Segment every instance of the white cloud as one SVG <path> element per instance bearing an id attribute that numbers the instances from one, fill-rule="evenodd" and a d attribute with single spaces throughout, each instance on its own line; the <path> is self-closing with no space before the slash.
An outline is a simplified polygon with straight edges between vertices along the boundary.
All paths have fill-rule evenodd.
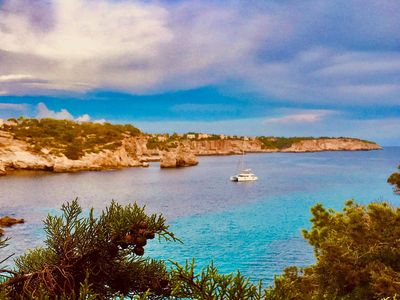
<path id="1" fill-rule="evenodd" d="M 51 110 L 50 111 L 44 103 L 39 103 L 36 108 L 37 109 L 37 113 L 36 118 L 40 118 L 38 119 L 45 118 L 50 118 L 68 120 L 72 120 L 74 119 L 72 115 L 65 109 L 62 109 L 58 112 Z"/>
<path id="2" fill-rule="evenodd" d="M 105 119 L 96 119 L 98 120 L 93 120 L 93 123 L 103 124 L 107 122 Z"/>
<path id="3" fill-rule="evenodd" d="M 299 111 L 295 112 L 279 117 L 265 119 L 264 123 L 268 124 L 273 123 L 280 123 L 284 124 L 297 123 L 313 123 L 318 122 L 325 118 L 326 117 L 335 113 L 337 113 L 336 112 L 329 110 L 297 110 Z"/>
<path id="4" fill-rule="evenodd" d="M 27 109 L 27 105 L 26 104 L 22 104 L 6 103 L 0 103 L 0 110 L 10 110 L 19 111 L 23 111 Z"/>
<path id="5" fill-rule="evenodd" d="M 62 109 L 59 111 L 50 110 L 45 104 L 41 102 L 36 107 L 36 114 L 35 118 L 41 119 L 42 118 L 50 118 L 62 120 L 72 120 L 78 122 L 90 122 L 99 123 L 101 124 L 106 122 L 106 120 L 104 119 L 98 119 L 92 120 L 92 119 L 89 114 L 84 114 L 75 118 L 68 110 L 64 109 Z M 1 104 L 0 107 L 1 109 Z"/>
<path id="6" fill-rule="evenodd" d="M 88 114 L 85 114 L 75 119 L 75 121 L 80 122 L 89 122 L 91 118 L 90 117 Z"/>
<path id="7" fill-rule="evenodd" d="M 0 83 L 4 83 L 18 81 L 30 79 L 34 78 L 33 77 L 33 76 L 26 74 L 7 74 L 3 75 L 0 75 Z"/>
<path id="8" fill-rule="evenodd" d="M 50 118 L 60 120 L 71 120 L 77 122 L 90 122 L 102 124 L 106 122 L 106 120 L 104 119 L 100 119 L 92 120 L 92 119 L 88 114 L 84 114 L 75 118 L 69 111 L 64 108 L 63 108 L 59 111 L 55 111 L 50 109 L 42 102 L 40 102 L 36 107 L 36 114 L 35 118 L 40 119 L 46 118 Z M 1 109 L 1 104 L 0 107 Z"/>

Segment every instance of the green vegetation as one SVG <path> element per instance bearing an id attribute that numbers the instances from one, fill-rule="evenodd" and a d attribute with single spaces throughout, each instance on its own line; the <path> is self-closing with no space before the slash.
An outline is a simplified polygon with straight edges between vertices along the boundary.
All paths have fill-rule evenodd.
<path id="1" fill-rule="evenodd" d="M 76 200 L 63 206 L 61 216 L 49 216 L 45 222 L 45 231 L 47 235 L 44 248 L 39 248 L 31 250 L 16 260 L 16 268 L 12 277 L 4 282 L 1 287 L 6 290 L 10 299 L 35 297 L 39 299 L 45 295 L 51 298 L 63 296 L 73 299 L 79 295 L 82 284 L 86 281 L 92 295 L 96 295 L 102 298 L 110 298 L 120 295 L 136 295 L 148 292 L 154 295 L 170 294 L 169 278 L 164 263 L 142 257 L 148 239 L 153 239 L 156 235 L 160 238 L 167 240 L 176 240 L 173 234 L 169 232 L 163 217 L 159 215 L 146 215 L 143 209 L 134 204 L 123 207 L 114 202 L 96 219 L 91 209 L 88 217 L 82 217 L 82 210 Z"/>
<path id="2" fill-rule="evenodd" d="M 394 190 L 396 193 L 400 193 L 400 173 L 394 173 L 392 174 L 391 174 L 387 181 L 390 184 L 394 186 Z M 400 172 L 400 166 L 399 164 L 398 169 Z"/>
<path id="3" fill-rule="evenodd" d="M 311 220 L 313 224 L 311 230 L 303 232 L 304 237 L 314 248 L 314 252 L 317 260 L 315 265 L 300 269 L 293 267 L 287 269 L 283 275 L 276 278 L 274 286 L 271 290 L 277 299 L 378 299 L 400 295 L 400 249 L 399 245 L 400 227 L 400 209 L 391 207 L 386 203 L 372 203 L 366 206 L 358 205 L 348 200 L 342 213 L 324 209 L 320 204 L 312 208 L 313 217 Z M 282 298 L 284 294 L 286 298 Z"/>
<path id="4" fill-rule="evenodd" d="M 258 138 L 262 143 L 264 149 L 280 149 L 278 150 L 289 148 L 295 143 L 305 140 L 310 140 L 315 138 L 309 137 L 292 137 L 288 138 L 284 137 L 258 137 Z"/>
<path id="5" fill-rule="evenodd" d="M 293 144 L 298 143 L 302 141 L 309 140 L 331 139 L 336 139 L 336 137 L 267 137 L 262 136 L 256 138 L 261 141 L 263 146 L 263 149 L 278 149 L 280 150 L 290 148 Z M 353 140 L 357 140 L 369 143 L 374 143 L 372 142 L 358 139 L 352 138 Z M 338 137 L 341 138 L 346 138 L 344 137 Z"/>
<path id="6" fill-rule="evenodd" d="M 79 123 L 67 120 L 43 119 L 30 119 L 20 118 L 17 120 L 12 120 L 17 124 L 9 126 L 4 125 L 2 129 L 12 133 L 16 139 L 22 140 L 28 142 L 31 146 L 33 151 L 38 152 L 45 148 L 51 153 L 57 155 L 63 154 L 71 159 L 78 159 L 86 153 L 97 152 L 107 149 L 116 149 L 122 144 L 121 141 L 126 137 L 140 135 L 140 130 L 131 125 L 115 125 L 108 123 L 97 123 L 85 122 Z"/>

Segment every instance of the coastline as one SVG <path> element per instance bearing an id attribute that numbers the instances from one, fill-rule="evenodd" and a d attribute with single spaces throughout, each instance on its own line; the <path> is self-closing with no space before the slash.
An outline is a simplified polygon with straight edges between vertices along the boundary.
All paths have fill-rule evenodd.
<path id="1" fill-rule="evenodd" d="M 214 156 L 237 155 L 244 153 L 297 153 L 331 151 L 364 151 L 379 150 L 383 148 L 376 143 L 355 138 L 341 137 L 292 137 L 288 138 L 276 137 L 247 137 L 201 134 L 145 134 L 133 127 L 122 127 L 118 125 L 101 125 L 90 123 L 67 123 L 67 128 L 61 133 L 71 135 L 74 139 L 64 140 L 59 138 L 52 130 L 53 126 L 65 125 L 65 121 L 48 120 L 40 121 L 33 119 L 24 119 L 0 129 L 0 175 L 7 175 L 16 170 L 35 170 L 59 173 L 108 170 L 132 167 L 148 167 L 150 162 L 160 162 L 160 168 L 174 168 L 194 166 L 198 164 L 198 156 Z M 42 122 L 49 123 L 47 131 L 40 132 Z M 91 133 L 82 133 L 86 127 L 92 130 Z M 107 136 L 111 133 L 115 137 L 111 141 Z M 81 146 L 86 143 L 86 148 Z"/>
<path id="2" fill-rule="evenodd" d="M 66 173 L 89 172 L 97 171 L 98 172 L 104 171 L 119 170 L 127 168 L 147 168 L 151 162 L 157 162 L 162 163 L 164 153 L 160 153 L 158 157 L 154 156 L 148 157 L 144 156 L 139 159 L 136 164 L 123 164 L 117 163 L 114 165 L 108 163 L 103 165 L 82 165 L 79 167 L 73 165 L 70 167 L 64 166 L 63 168 L 59 169 L 46 165 L 41 166 L 32 161 L 31 163 L 25 162 L 21 165 L 22 162 L 18 160 L 12 162 L 7 165 L 10 167 L 4 167 L 4 161 L 0 155 L 0 176 L 11 175 L 15 175 L 19 172 L 28 172 L 59 173 Z M 280 153 L 288 153 L 292 154 L 305 153 L 328 152 L 351 152 L 360 151 L 360 152 L 381 150 L 384 148 L 378 145 L 378 147 L 370 148 L 344 149 L 305 149 L 301 150 L 275 149 L 268 149 L 244 151 L 244 154 L 257 154 Z M 191 157 L 203 157 L 228 156 L 241 155 L 241 152 L 219 152 L 215 151 L 214 153 L 195 153 L 197 154 L 190 153 Z M 198 163 L 197 159 L 190 164 L 177 166 L 176 163 L 170 167 L 161 167 L 164 168 L 177 168 L 197 165 Z M 80 160 L 75 163 L 79 164 Z M 176 156 L 176 152 L 172 154 Z M 65 158 L 64 160 L 69 160 Z"/>

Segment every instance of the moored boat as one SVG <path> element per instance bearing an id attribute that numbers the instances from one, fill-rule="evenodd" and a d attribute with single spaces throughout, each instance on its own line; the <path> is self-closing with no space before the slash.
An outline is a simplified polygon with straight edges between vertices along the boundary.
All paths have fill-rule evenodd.
<path id="1" fill-rule="evenodd" d="M 247 169 L 243 170 L 238 174 L 234 176 L 231 176 L 230 179 L 232 181 L 242 182 L 243 181 L 255 181 L 259 178 L 253 173 L 252 173 L 251 169 Z"/>

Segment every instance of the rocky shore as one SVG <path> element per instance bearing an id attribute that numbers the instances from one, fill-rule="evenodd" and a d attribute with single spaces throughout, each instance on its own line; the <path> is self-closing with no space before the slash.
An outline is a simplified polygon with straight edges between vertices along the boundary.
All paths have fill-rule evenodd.
<path id="1" fill-rule="evenodd" d="M 267 148 L 260 139 L 253 138 L 239 139 L 219 139 L 215 140 L 205 139 L 186 139 L 177 141 L 173 147 L 163 148 L 159 147 L 148 148 L 149 140 L 153 136 L 144 134 L 133 137 L 127 137 L 123 139 L 120 146 L 115 149 L 105 149 L 98 152 L 85 153 L 78 159 L 69 159 L 64 154 L 52 155 L 50 149 L 43 148 L 38 151 L 33 151 L 32 145 L 25 141 L 17 139 L 9 132 L 0 130 L 0 175 L 4 175 L 15 170 L 40 170 L 56 172 L 70 172 L 111 169 L 129 167 L 146 167 L 150 161 L 160 161 L 160 168 L 171 168 L 193 166 L 198 164 L 197 156 L 212 155 L 224 155 L 241 154 L 243 150 L 247 153 L 291 152 L 341 151 L 372 150 L 382 149 L 375 143 L 349 138 L 321 138 L 300 140 L 283 149 L 275 148 Z"/>

